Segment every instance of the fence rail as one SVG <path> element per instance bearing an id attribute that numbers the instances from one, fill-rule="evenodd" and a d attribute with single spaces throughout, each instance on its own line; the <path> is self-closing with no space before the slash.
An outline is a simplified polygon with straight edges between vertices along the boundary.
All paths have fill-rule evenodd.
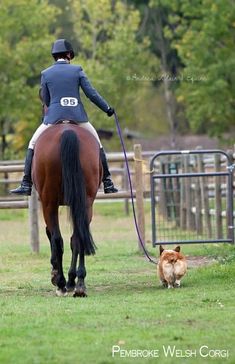
<path id="1" fill-rule="evenodd" d="M 35 191 L 33 190 L 32 196 L 28 198 L 17 197 L 8 195 L 9 188 L 21 181 L 22 173 L 24 169 L 23 161 L 0 161 L 0 175 L 2 175 L 0 181 L 0 186 L 2 194 L 0 197 L 0 209 L 22 209 L 29 208 L 30 232 L 30 240 L 33 251 L 38 252 L 39 248 L 38 214 L 38 199 Z M 134 146 L 134 152 L 127 152 L 127 158 L 130 164 L 130 169 L 132 177 L 133 189 L 133 196 L 136 200 L 138 207 L 138 223 L 140 227 L 143 243 L 144 241 L 144 205 L 143 200 L 147 193 L 149 196 L 149 187 L 148 191 L 144 191 L 143 176 L 143 161 L 148 162 L 149 158 L 153 156 L 154 152 L 141 152 L 141 146 Z M 118 186 L 121 186 L 121 190 L 117 193 L 113 194 L 104 194 L 103 192 L 99 191 L 96 197 L 97 200 L 115 200 L 120 199 L 125 201 L 125 210 L 128 214 L 129 208 L 129 201 L 131 197 L 131 194 L 128 182 L 127 171 L 124 161 L 123 153 L 108 153 L 107 158 L 111 166 L 110 170 L 114 178 L 117 182 Z"/>
<path id="2" fill-rule="evenodd" d="M 154 245 L 163 244 L 202 242 L 234 242 L 234 227 L 233 196 L 234 192 L 233 173 L 234 166 L 233 161 L 233 154 L 218 150 L 197 150 L 193 151 L 182 152 L 178 151 L 160 152 L 153 157 L 150 168 L 154 170 L 151 179 L 152 217 L 152 232 Z"/>

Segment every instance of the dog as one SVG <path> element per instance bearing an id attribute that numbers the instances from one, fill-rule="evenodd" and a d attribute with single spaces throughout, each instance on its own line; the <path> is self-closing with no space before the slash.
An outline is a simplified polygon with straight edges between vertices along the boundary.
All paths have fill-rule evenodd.
<path id="1" fill-rule="evenodd" d="M 178 246 L 173 250 L 166 250 L 160 245 L 159 249 L 160 251 L 160 256 L 157 268 L 157 272 L 160 279 L 164 287 L 172 288 L 176 288 L 180 287 L 180 282 L 182 278 L 186 273 L 187 269 L 187 264 L 186 259 L 184 255 L 180 253 L 180 246 Z"/>

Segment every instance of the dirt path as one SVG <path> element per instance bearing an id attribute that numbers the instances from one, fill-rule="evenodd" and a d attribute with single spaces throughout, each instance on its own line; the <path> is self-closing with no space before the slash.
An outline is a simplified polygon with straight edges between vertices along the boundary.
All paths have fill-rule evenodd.
<path id="1" fill-rule="evenodd" d="M 200 267 L 212 264 L 216 262 L 216 260 L 214 258 L 206 256 L 186 256 L 187 261 L 188 265 L 189 268 L 193 268 Z"/>

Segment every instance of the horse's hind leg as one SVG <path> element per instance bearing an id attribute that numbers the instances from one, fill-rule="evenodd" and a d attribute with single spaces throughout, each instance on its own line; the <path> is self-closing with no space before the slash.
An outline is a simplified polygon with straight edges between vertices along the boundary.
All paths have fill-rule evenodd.
<path id="1" fill-rule="evenodd" d="M 52 267 L 51 274 L 51 282 L 54 286 L 58 285 L 56 283 L 58 272 L 57 257 L 56 259 L 55 249 L 52 248 L 51 235 L 50 231 L 49 230 L 47 226 L 46 228 L 46 233 L 50 243 L 51 251 L 51 263 Z"/>
<path id="2" fill-rule="evenodd" d="M 82 246 L 82 244 L 80 244 L 81 248 L 80 247 L 79 258 L 79 264 L 77 272 L 77 283 L 74 292 L 74 297 L 85 297 L 87 296 L 85 282 L 86 273 L 85 262 L 85 258 L 84 249 Z M 91 222 L 92 216 L 92 202 L 87 208 L 87 215 L 89 223 Z"/>
<path id="3" fill-rule="evenodd" d="M 66 281 L 63 272 L 63 240 L 58 226 L 52 233 L 51 241 L 52 251 L 52 256 L 56 256 L 57 264 L 57 274 L 55 277 L 55 282 L 58 288 L 56 292 L 58 296 L 64 295 L 66 294 L 66 290 L 65 285 L 66 287 Z"/>
<path id="4" fill-rule="evenodd" d="M 79 254 L 79 264 L 77 272 L 77 283 L 74 292 L 74 297 L 87 297 L 85 282 L 86 273 L 85 262 L 85 257 L 83 248 L 81 248 L 81 250 Z"/>
<path id="5" fill-rule="evenodd" d="M 52 283 L 58 287 L 57 291 L 57 295 L 66 295 L 66 287 L 65 289 L 66 281 L 63 272 L 63 268 L 62 264 L 63 260 L 63 240 L 60 232 L 58 220 L 58 209 L 50 209 L 47 205 L 47 209 L 44 212 L 44 216 L 47 226 L 47 235 L 50 241 L 51 249 L 51 261 L 53 269 Z"/>
<path id="6" fill-rule="evenodd" d="M 78 242 L 75 240 L 77 239 L 75 235 L 76 234 L 73 234 L 70 241 L 70 245 L 72 253 L 71 264 L 68 274 L 68 280 L 66 286 L 67 290 L 71 292 L 72 291 L 75 289 L 76 282 L 75 282 L 77 274 L 76 273 L 77 262 L 78 254 Z"/>
<path id="7" fill-rule="evenodd" d="M 82 247 L 79 249 L 82 251 L 78 252 L 79 241 L 79 238 L 73 232 L 73 234 L 71 238 L 71 245 L 72 255 L 71 264 L 68 275 L 68 281 L 66 285 L 67 290 L 71 292 L 72 291 L 74 291 L 74 297 L 80 296 L 81 297 L 87 297 L 85 283 L 84 281 L 86 276 L 85 261 L 84 251 Z M 77 262 L 78 254 L 79 252 L 79 265 L 77 270 Z M 76 284 L 75 280 L 77 276 L 78 279 Z"/>

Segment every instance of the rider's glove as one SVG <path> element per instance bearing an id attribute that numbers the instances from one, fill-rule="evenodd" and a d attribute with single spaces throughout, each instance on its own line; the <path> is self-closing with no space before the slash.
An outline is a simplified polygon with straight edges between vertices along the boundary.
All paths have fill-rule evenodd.
<path id="1" fill-rule="evenodd" d="M 109 108 L 107 111 L 107 114 L 110 118 L 114 113 L 114 109 L 110 107 Z"/>

